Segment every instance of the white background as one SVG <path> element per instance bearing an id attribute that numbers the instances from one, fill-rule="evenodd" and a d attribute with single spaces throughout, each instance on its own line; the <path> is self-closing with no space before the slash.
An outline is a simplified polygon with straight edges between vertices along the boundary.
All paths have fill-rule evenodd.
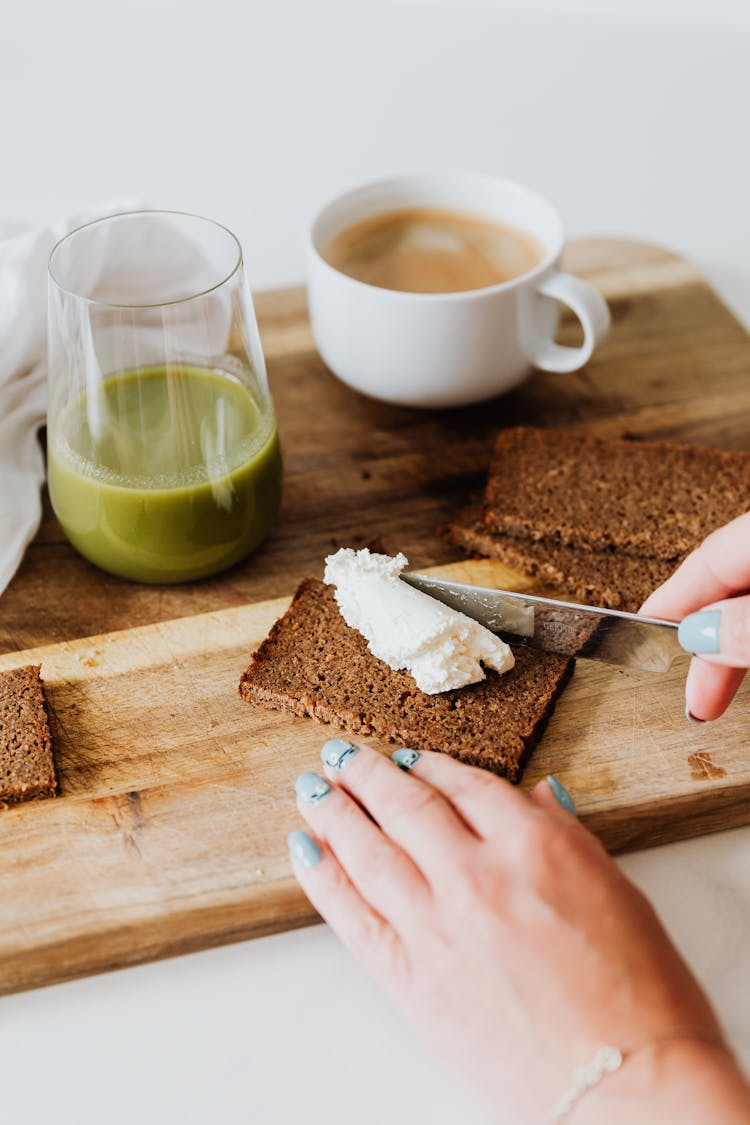
<path id="1" fill-rule="evenodd" d="M 362 0 L 132 0 L 116 5 L 98 0 L 4 0 L 0 6 L 0 218 L 38 224 L 112 197 L 137 194 L 156 206 L 198 211 L 223 221 L 240 235 L 254 288 L 297 282 L 303 274 L 303 238 L 310 215 L 331 195 L 364 180 L 405 170 L 457 167 L 496 172 L 529 183 L 557 201 L 571 234 L 622 234 L 667 244 L 692 259 L 750 325 L 750 242 L 747 113 L 750 102 L 750 7 L 742 0 L 560 0 L 475 0 Z M 433 1125 L 482 1122 L 469 1100 L 424 1053 L 377 990 L 324 929 L 319 927 L 0 1000 L 0 1052 L 4 1117 L 18 1125 L 54 1120 L 62 1125 L 290 1123 L 353 1125 L 430 1120 Z M 710 990 L 745 1061 L 750 1065 L 750 829 L 627 857 L 623 865 L 653 897 L 672 932 Z"/>

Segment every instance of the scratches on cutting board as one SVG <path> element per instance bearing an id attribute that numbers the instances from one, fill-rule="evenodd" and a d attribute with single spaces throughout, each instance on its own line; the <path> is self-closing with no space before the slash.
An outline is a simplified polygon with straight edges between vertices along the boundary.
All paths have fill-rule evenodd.
<path id="1" fill-rule="evenodd" d="M 125 793 L 116 795 L 108 799 L 111 805 L 111 813 L 112 819 L 121 836 L 126 847 L 137 855 L 139 860 L 143 861 L 143 855 L 138 839 L 144 827 L 145 823 L 140 795 L 138 791 L 133 790 Z"/>
<path id="2" fill-rule="evenodd" d="M 726 776 L 726 770 L 722 767 L 714 763 L 709 753 L 705 751 L 699 751 L 689 755 L 687 760 L 690 767 L 692 779 L 696 781 L 712 781 Z"/>

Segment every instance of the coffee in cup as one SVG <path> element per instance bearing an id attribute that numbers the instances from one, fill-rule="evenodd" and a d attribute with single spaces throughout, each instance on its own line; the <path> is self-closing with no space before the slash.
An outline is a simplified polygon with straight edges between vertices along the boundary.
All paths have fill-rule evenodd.
<path id="1" fill-rule="evenodd" d="M 505 283 L 532 270 L 544 258 L 544 250 L 531 233 L 477 214 L 434 207 L 411 207 L 377 214 L 358 221 L 338 232 L 322 250 L 322 256 L 332 267 L 358 281 L 381 288 L 412 293 L 447 293 L 478 289 Z"/>

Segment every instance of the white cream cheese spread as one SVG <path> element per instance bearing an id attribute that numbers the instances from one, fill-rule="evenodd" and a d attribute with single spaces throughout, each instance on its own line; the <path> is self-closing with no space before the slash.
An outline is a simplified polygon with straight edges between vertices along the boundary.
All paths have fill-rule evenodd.
<path id="1" fill-rule="evenodd" d="M 372 654 L 396 670 L 409 670 L 421 691 L 432 695 L 485 679 L 482 663 L 500 673 L 514 667 L 514 657 L 508 645 L 479 623 L 400 580 L 399 576 L 409 560 L 402 554 L 392 557 L 363 550 L 341 549 L 326 559 L 324 582 L 335 587 L 335 597 L 345 622 L 364 636 Z"/>

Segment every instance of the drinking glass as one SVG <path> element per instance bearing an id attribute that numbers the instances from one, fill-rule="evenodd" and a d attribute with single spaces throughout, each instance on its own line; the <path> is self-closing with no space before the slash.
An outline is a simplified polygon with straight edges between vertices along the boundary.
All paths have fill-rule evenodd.
<path id="1" fill-rule="evenodd" d="M 268 532 L 280 505 L 282 469 L 275 417 L 240 245 L 228 229 L 208 219 L 176 212 L 138 211 L 94 221 L 70 233 L 55 246 L 49 260 L 49 359 L 48 476 L 52 506 L 70 542 L 89 560 L 113 574 L 141 582 L 174 583 L 203 578 L 232 565 L 252 551 Z"/>

